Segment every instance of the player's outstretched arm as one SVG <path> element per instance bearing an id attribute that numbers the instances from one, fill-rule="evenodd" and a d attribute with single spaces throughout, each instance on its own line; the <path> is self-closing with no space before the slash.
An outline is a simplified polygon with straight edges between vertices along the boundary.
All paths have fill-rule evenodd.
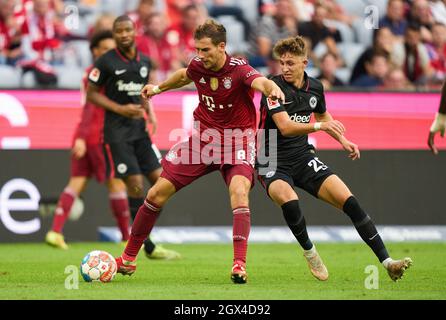
<path id="1" fill-rule="evenodd" d="M 436 134 L 440 131 L 441 137 L 444 137 L 446 126 L 446 81 L 445 81 L 442 88 L 440 105 L 439 109 L 431 126 L 428 138 L 428 145 L 433 154 L 436 155 L 438 154 L 438 150 L 435 145 L 434 140 Z"/>
<path id="2" fill-rule="evenodd" d="M 285 100 L 285 96 L 281 89 L 280 88 L 275 82 L 264 77 L 258 77 L 252 81 L 251 86 L 254 89 L 262 93 L 267 97 L 272 100 L 278 100 L 284 102 Z"/>
<path id="3" fill-rule="evenodd" d="M 313 124 L 307 123 L 297 123 L 291 120 L 286 110 L 281 112 L 273 113 L 272 118 L 280 132 L 282 136 L 287 137 L 293 137 L 307 134 L 318 131 Z"/>
<path id="4" fill-rule="evenodd" d="M 152 103 L 150 99 L 142 99 L 143 105 L 146 111 L 147 115 L 147 123 L 150 124 L 152 129 L 150 134 L 153 135 L 156 133 L 157 129 L 157 124 L 158 124 L 156 116 Z"/>
<path id="5" fill-rule="evenodd" d="M 192 82 L 192 80 L 187 77 L 186 68 L 183 68 L 176 71 L 160 84 L 158 85 L 148 84 L 142 89 L 141 94 L 144 99 L 150 98 L 155 95 L 165 91 L 173 89 L 180 88 Z"/>

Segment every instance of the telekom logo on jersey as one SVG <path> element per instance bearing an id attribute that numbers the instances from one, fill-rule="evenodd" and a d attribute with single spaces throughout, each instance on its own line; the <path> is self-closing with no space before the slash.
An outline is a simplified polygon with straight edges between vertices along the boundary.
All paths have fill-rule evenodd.
<path id="1" fill-rule="evenodd" d="M 202 99 L 208 107 L 208 111 L 209 110 L 213 112 L 215 112 L 214 111 L 216 107 L 213 97 L 211 96 L 202 95 Z M 225 109 L 225 107 L 224 105 L 218 105 L 218 108 L 221 109 Z M 228 104 L 226 107 L 227 108 L 231 108 L 232 106 L 232 104 Z"/>
<path id="2" fill-rule="evenodd" d="M 166 156 L 166 160 L 170 161 L 173 163 L 196 164 L 201 162 L 218 164 L 223 163 L 233 163 L 235 164 L 246 163 L 253 166 L 255 159 L 260 166 L 259 169 L 260 174 L 265 174 L 270 171 L 276 170 L 277 164 L 277 130 L 274 129 L 268 130 L 268 136 L 263 129 L 257 131 L 257 135 L 254 130 L 227 129 L 222 133 L 218 130 L 210 128 L 204 130 L 200 130 L 200 122 L 193 119 L 193 113 L 199 101 L 198 95 L 183 95 L 182 104 L 182 128 L 177 128 L 170 131 L 168 139 L 170 143 L 174 145 Z M 208 107 L 215 108 L 213 97 L 203 95 L 201 98 Z M 192 139 L 190 147 L 187 142 L 192 132 L 197 139 Z M 266 135 L 269 137 L 268 148 L 263 147 L 266 145 L 265 140 Z M 224 106 L 219 106 L 220 109 L 224 109 Z M 229 109 L 232 105 L 227 106 Z"/>

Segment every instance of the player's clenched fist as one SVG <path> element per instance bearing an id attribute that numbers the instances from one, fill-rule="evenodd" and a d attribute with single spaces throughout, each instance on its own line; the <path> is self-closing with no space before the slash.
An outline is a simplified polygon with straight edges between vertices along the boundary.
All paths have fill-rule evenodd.
<path id="1" fill-rule="evenodd" d="M 280 100 L 282 102 L 286 101 L 285 100 L 285 96 L 279 86 L 277 86 L 273 81 L 272 84 L 273 82 L 268 98 L 269 98 L 274 101 L 276 100 Z"/>
<path id="2" fill-rule="evenodd" d="M 158 86 L 150 84 L 147 84 L 142 90 L 141 92 L 141 96 L 145 99 L 147 99 L 161 92 L 161 91 Z"/>

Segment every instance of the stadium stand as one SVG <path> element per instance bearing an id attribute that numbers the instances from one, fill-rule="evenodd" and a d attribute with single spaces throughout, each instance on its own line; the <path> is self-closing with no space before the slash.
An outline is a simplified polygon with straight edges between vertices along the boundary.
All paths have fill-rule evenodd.
<path id="1" fill-rule="evenodd" d="M 1 0 L 5 9 L 7 3 L 14 4 L 14 18 L 18 21 L 29 21 L 34 5 L 48 2 L 55 15 L 54 21 L 67 29 L 67 33 L 56 34 L 54 39 L 61 43 L 53 55 L 58 59 L 42 61 L 49 64 L 57 78 L 57 83 L 49 87 L 55 88 L 78 89 L 82 72 L 91 62 L 88 46 L 88 39 L 94 30 L 95 25 L 108 26 L 114 17 L 126 13 L 132 14 L 132 18 L 138 19 L 138 5 L 143 1 L 152 6 L 154 11 L 159 12 L 167 20 L 167 0 L 53 0 Z M 347 84 L 357 60 L 366 49 L 372 47 L 377 18 L 382 19 L 387 13 L 388 0 L 326 0 L 322 1 L 296 0 L 275 0 L 290 3 L 296 10 L 296 22 L 300 24 L 311 19 L 315 4 L 325 6 L 328 12 L 324 25 L 330 30 L 338 30 L 341 40 L 336 43 L 339 61 L 336 76 Z M 18 33 L 4 26 L 10 25 L 11 14 L 4 9 L 0 13 L 0 88 L 29 88 L 48 87 L 48 84 L 42 83 L 33 72 L 24 72 L 22 65 L 30 62 L 30 55 L 29 32 Z M 180 3 L 185 6 L 193 4 L 199 7 L 202 12 L 217 6 L 237 8 L 241 9 L 245 21 L 230 13 L 216 16 L 216 19 L 226 26 L 228 38 L 227 49 L 229 53 L 250 57 L 253 51 L 253 42 L 247 40 L 246 20 L 250 24 L 251 34 L 255 33 L 263 1 L 251 0 L 246 1 L 226 0 L 185 0 Z M 445 49 L 434 44 L 443 42 L 435 38 L 435 43 L 424 39 L 423 45 L 428 48 L 432 65 L 437 69 L 446 69 L 446 64 L 438 66 L 438 61 L 444 61 Z M 327 51 L 327 47 L 324 43 L 316 47 L 309 55 L 311 60 L 307 72 L 311 75 L 319 75 L 319 60 Z M 426 10 L 425 19 L 439 23 L 444 23 L 442 12 L 446 12 L 446 8 L 435 2 L 430 4 L 430 11 Z M 8 35 L 13 33 L 19 41 L 18 47 L 23 49 L 22 56 L 12 59 L 8 56 L 8 47 L 4 48 Z M 446 74 L 437 72 L 433 78 L 426 83 L 436 89 L 443 80 Z M 403 1 L 406 18 L 410 21 L 411 4 L 420 5 L 424 1 Z M 261 72 L 268 73 L 274 72 L 267 60 L 266 64 L 256 66 Z M 267 14 L 274 15 L 274 7 L 269 1 Z M 17 49 L 17 43 L 13 44 L 8 42 L 7 46 Z M 178 64 L 172 63 L 172 72 Z M 104 20 L 98 23 L 98 19 L 103 17 Z M 174 26 L 167 25 L 168 30 Z M 410 88 L 416 88 L 411 83 Z"/>

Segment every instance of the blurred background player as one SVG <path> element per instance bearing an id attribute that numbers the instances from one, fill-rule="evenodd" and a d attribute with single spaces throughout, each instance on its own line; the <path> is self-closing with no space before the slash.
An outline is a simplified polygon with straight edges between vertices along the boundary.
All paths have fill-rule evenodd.
<path id="1" fill-rule="evenodd" d="M 142 88 L 148 81 L 151 69 L 149 58 L 139 53 L 135 47 L 135 25 L 128 16 L 120 16 L 114 21 L 112 34 L 117 47 L 109 51 L 98 59 L 89 74 L 89 84 L 87 90 L 87 101 L 105 109 L 103 133 L 104 141 L 104 155 L 106 159 L 106 171 L 109 176 L 123 179 L 126 185 L 130 212 L 133 218 L 144 200 L 143 187 L 143 173 L 152 185 L 157 180 L 161 171 L 156 147 L 152 144 L 144 117 L 144 110 L 148 115 L 147 121 L 152 124 L 152 133 L 156 131 L 156 119 L 152 106 L 148 105 L 142 108 L 140 98 L 140 92 Z M 148 238 L 145 244 L 145 253 L 150 258 L 175 259 L 180 257 L 178 253 L 156 245 Z"/>
<path id="2" fill-rule="evenodd" d="M 438 150 L 434 142 L 435 135 L 440 131 L 441 137 L 444 137 L 446 126 L 446 80 L 443 84 L 441 94 L 441 99 L 439 109 L 431 126 L 428 138 L 428 145 L 433 154 L 436 155 L 438 154 Z"/>
<path id="3" fill-rule="evenodd" d="M 87 77 L 93 67 L 91 65 L 86 71 L 82 85 L 82 102 L 84 106 L 81 117 L 81 120 L 75 132 L 73 146 L 71 152 L 71 176 L 67 185 L 60 196 L 54 216 L 52 228 L 47 234 L 45 239 L 48 244 L 63 249 L 67 249 L 62 232 L 63 227 L 69 215 L 75 199 L 83 192 L 90 178 L 95 177 L 98 182 L 102 184 L 105 180 L 109 192 L 110 206 L 122 235 L 122 240 L 127 242 L 129 235 L 129 211 L 125 184 L 121 180 L 106 175 L 104 154 L 103 153 L 102 136 L 104 112 L 103 108 L 98 108 L 85 100 L 85 90 L 88 82 Z M 91 52 L 95 61 L 102 55 L 110 50 L 115 48 L 115 43 L 111 31 L 100 31 L 93 36 L 90 43 Z"/>
<path id="4" fill-rule="evenodd" d="M 279 59 L 282 73 L 271 79 L 284 91 L 285 99 L 283 104 L 271 102 L 264 96 L 261 102 L 261 122 L 259 127 L 265 130 L 265 151 L 270 147 L 269 130 L 277 130 L 277 170 L 263 173 L 259 171 L 259 178 L 271 199 L 281 208 L 285 219 L 290 229 L 304 250 L 304 254 L 313 275 L 318 279 L 323 281 L 328 279 L 328 272 L 313 244 L 308 236 L 305 220 L 300 208 L 297 194 L 294 189 L 294 185 L 303 189 L 315 197 L 328 203 L 346 213 L 352 221 L 357 231 L 366 244 L 370 247 L 388 272 L 392 280 L 400 279 L 405 271 L 412 263 L 411 259 L 392 260 L 371 218 L 364 212 L 359 203 L 341 179 L 331 171 L 329 167 L 319 160 L 312 145 L 308 143 L 308 134 L 320 130 L 324 131 L 339 142 L 352 160 L 360 158 L 358 146 L 345 138 L 343 134 L 345 129 L 342 123 L 334 119 L 326 109 L 324 92 L 322 84 L 319 80 L 308 76 L 304 70 L 308 63 L 306 44 L 301 36 L 280 40 L 274 48 L 275 56 Z M 309 124 L 312 112 L 317 122 L 314 124 Z"/>
<path id="5" fill-rule="evenodd" d="M 148 192 L 144 204 L 140 207 L 133 225 L 129 241 L 123 254 L 117 260 L 119 273 L 130 275 L 136 270 L 136 257 L 145 238 L 151 231 L 162 208 L 174 194 L 197 179 L 214 171 L 220 171 L 228 187 L 233 217 L 233 266 L 231 270 L 231 278 L 234 283 L 247 283 L 246 256 L 250 225 L 249 192 L 253 182 L 255 154 L 255 140 L 252 144 L 246 143 L 234 147 L 231 136 L 228 142 L 224 134 L 225 129 L 237 129 L 244 136 L 250 132 L 254 138 L 256 119 L 256 113 L 253 101 L 253 88 L 274 99 L 283 97 L 283 93 L 273 82 L 262 76 L 244 60 L 229 56 L 226 52 L 226 30 L 224 26 L 212 20 L 208 20 L 196 29 L 194 36 L 197 55 L 189 64 L 187 68 L 180 69 L 158 86 L 150 84 L 144 87 L 142 94 L 144 98 L 149 98 L 164 91 L 182 87 L 192 82 L 195 83 L 200 101 L 194 112 L 195 125 L 199 125 L 198 135 L 192 135 L 187 141 L 174 146 L 163 160 L 163 171 L 160 178 Z M 202 149 L 206 146 L 206 138 L 202 137 L 202 133 L 206 134 L 212 128 L 219 138 L 219 143 L 214 142 L 218 159 L 203 157 Z M 180 159 L 173 161 L 185 153 L 199 160 Z"/>

